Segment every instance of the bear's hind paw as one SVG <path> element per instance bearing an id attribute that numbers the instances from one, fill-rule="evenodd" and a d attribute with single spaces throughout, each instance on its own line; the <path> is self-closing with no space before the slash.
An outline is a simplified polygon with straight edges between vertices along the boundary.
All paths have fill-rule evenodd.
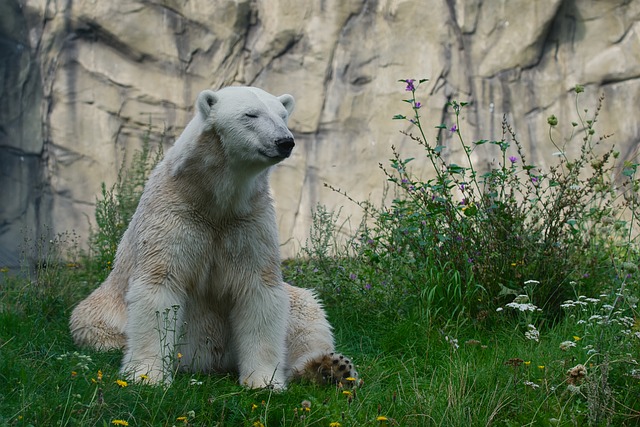
<path id="1" fill-rule="evenodd" d="M 308 361 L 305 367 L 303 377 L 322 384 L 330 383 L 334 384 L 339 383 L 345 385 L 355 385 L 358 378 L 358 374 L 351 360 L 340 353 L 332 352 Z"/>

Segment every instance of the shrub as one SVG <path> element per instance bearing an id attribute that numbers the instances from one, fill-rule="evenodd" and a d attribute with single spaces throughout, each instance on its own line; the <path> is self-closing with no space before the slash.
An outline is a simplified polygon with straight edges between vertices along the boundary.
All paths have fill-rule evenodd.
<path id="1" fill-rule="evenodd" d="M 104 182 L 101 187 L 101 196 L 97 199 L 95 212 L 96 228 L 91 230 L 89 241 L 91 260 L 89 265 L 98 277 L 98 281 L 102 281 L 111 269 L 118 245 L 136 209 L 148 178 L 152 170 L 159 162 L 163 156 L 162 143 L 158 144 L 156 151 L 151 149 L 149 141 L 149 130 L 145 136 L 141 150 L 134 152 L 130 164 L 123 160 L 116 181 L 108 190 Z"/>
<path id="2" fill-rule="evenodd" d="M 637 220 L 638 164 L 618 161 L 619 153 L 605 143 L 607 135 L 596 137 L 595 127 L 603 102 L 602 96 L 589 119 L 578 110 L 578 96 L 584 89 L 580 85 L 575 87 L 577 119 L 566 142 L 560 147 L 552 138 L 551 129 L 559 124 L 554 115 L 548 119 L 550 141 L 557 149 L 557 163 L 547 171 L 527 161 L 523 146 L 505 117 L 500 140 L 481 140 L 468 144 L 463 137 L 460 118 L 468 103 L 452 101 L 447 104 L 455 119 L 454 123 L 437 125 L 439 132 L 451 132 L 464 153 L 461 164 L 453 163 L 442 153 L 445 146 L 441 140 L 431 143 L 426 136 L 416 91 L 425 80 L 401 80 L 410 96 L 403 101 L 409 105 L 411 115 L 396 115 L 393 119 L 410 121 L 415 131 L 405 135 L 423 147 L 430 169 L 421 173 L 429 178 L 423 181 L 409 169 L 412 158 L 404 159 L 394 146 L 390 167 L 380 166 L 397 195 L 388 206 L 375 207 L 369 202 L 356 202 L 364 209 L 366 218 L 358 232 L 358 238 L 350 240 L 337 257 L 344 266 L 347 257 L 351 270 L 341 273 L 345 280 L 329 284 L 332 295 L 356 290 L 359 295 L 371 295 L 371 302 L 397 307 L 418 301 L 421 309 L 453 315 L 469 311 L 479 318 L 520 294 L 528 293 L 535 304 L 553 317 L 561 313 L 560 304 L 578 292 L 594 295 L 624 279 L 619 267 L 637 258 L 631 244 L 634 226 Z M 486 172 L 474 165 L 471 154 L 488 146 L 497 146 L 502 158 Z M 312 268 L 328 266 L 326 253 L 320 254 L 318 240 L 313 238 L 307 248 Z M 325 224 L 335 219 L 318 209 L 313 227 L 322 227 L 325 241 L 327 232 L 338 232 Z M 578 158 L 570 158 L 564 148 L 580 136 Z M 537 282 L 534 290 L 522 287 L 529 280 Z"/>

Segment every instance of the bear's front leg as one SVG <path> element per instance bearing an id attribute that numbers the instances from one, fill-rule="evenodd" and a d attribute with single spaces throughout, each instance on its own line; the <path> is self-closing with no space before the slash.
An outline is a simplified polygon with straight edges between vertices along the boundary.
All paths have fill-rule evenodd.
<path id="1" fill-rule="evenodd" d="M 179 343 L 183 323 L 185 298 L 183 294 L 174 289 L 165 282 L 155 283 L 146 283 L 141 279 L 132 281 L 127 294 L 127 322 L 126 329 L 127 343 L 121 371 L 126 377 L 134 381 L 144 380 L 152 384 L 170 384 L 172 380 L 173 368 L 177 361 L 176 347 Z"/>
<path id="2" fill-rule="evenodd" d="M 285 388 L 286 374 L 286 349 L 285 345 L 287 324 L 289 313 L 289 297 L 281 283 L 277 284 L 266 284 L 260 280 L 255 280 L 238 296 L 231 313 L 231 325 L 236 354 L 239 365 L 240 383 L 251 388 L 270 387 L 281 389 Z"/>

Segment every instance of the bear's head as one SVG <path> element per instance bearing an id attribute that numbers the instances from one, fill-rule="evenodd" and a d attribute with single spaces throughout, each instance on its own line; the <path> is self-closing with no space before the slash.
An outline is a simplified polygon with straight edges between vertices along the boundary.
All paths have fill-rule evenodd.
<path id="1" fill-rule="evenodd" d="M 293 110 L 295 102 L 293 97 L 287 94 L 276 97 L 260 89 L 251 87 L 227 87 L 217 91 L 205 90 L 198 97 L 196 108 L 204 123 L 204 132 L 213 130 L 219 137 L 226 156 L 232 161 L 236 161 L 244 166 L 268 167 L 290 156 L 295 143 L 293 136 L 287 125 L 289 115 Z"/>

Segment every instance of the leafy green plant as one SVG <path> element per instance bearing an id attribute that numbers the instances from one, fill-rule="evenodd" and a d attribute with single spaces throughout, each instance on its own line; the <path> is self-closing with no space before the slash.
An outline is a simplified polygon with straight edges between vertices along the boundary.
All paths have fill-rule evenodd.
<path id="1" fill-rule="evenodd" d="M 95 272 L 98 276 L 97 281 L 102 281 L 111 269 L 118 245 L 136 209 L 150 173 L 159 162 L 163 156 L 162 144 L 158 144 L 155 150 L 151 148 L 149 140 L 149 130 L 144 138 L 141 150 L 135 151 L 129 165 L 124 159 L 115 182 L 109 189 L 104 182 L 101 187 L 101 196 L 97 199 L 95 212 L 96 228 L 92 230 L 89 241 L 91 261 L 90 265 L 95 267 Z"/>
<path id="2" fill-rule="evenodd" d="M 555 115 L 548 118 L 551 142 L 557 149 L 557 163 L 546 170 L 528 162 L 523 146 L 505 117 L 502 123 L 502 137 L 498 140 L 465 141 L 461 127 L 463 112 L 468 103 L 453 101 L 446 104 L 454 118 L 453 123 L 437 125 L 438 132 L 450 132 L 453 142 L 462 148 L 462 158 L 453 164 L 444 153 L 446 146 L 439 138 L 432 144 L 426 135 L 417 88 L 427 80 L 401 79 L 410 97 L 404 100 L 412 112 L 408 115 L 396 115 L 393 119 L 409 121 L 415 131 L 406 133 L 407 137 L 423 147 L 430 169 L 419 173 L 428 179 L 420 179 L 410 168 L 412 158 L 404 159 L 393 146 L 390 167 L 380 166 L 397 195 L 389 206 L 374 207 L 369 203 L 360 203 L 368 218 L 359 231 L 360 238 L 349 245 L 350 256 L 360 258 L 376 277 L 387 276 L 393 285 L 393 295 L 405 295 L 436 312 L 442 309 L 450 316 L 464 311 L 483 318 L 488 311 L 522 293 L 524 280 L 538 280 L 533 302 L 553 317 L 561 314 L 560 303 L 574 294 L 570 283 L 577 280 L 594 295 L 607 287 L 617 268 L 637 256 L 630 248 L 637 219 L 637 195 L 639 184 L 636 174 L 637 164 L 627 161 L 622 164 L 618 162 L 619 153 L 605 142 L 609 135 L 596 137 L 595 127 L 604 101 L 601 96 L 593 113 L 588 118 L 577 109 L 578 122 L 571 123 L 571 133 L 561 146 L 552 137 L 551 128 L 559 126 Z M 487 146 L 496 146 L 500 153 L 498 164 L 485 171 L 475 165 L 471 157 Z M 567 144 L 578 144 L 578 156 L 572 159 L 567 153 Z M 583 86 L 575 86 L 576 106 Z"/>

